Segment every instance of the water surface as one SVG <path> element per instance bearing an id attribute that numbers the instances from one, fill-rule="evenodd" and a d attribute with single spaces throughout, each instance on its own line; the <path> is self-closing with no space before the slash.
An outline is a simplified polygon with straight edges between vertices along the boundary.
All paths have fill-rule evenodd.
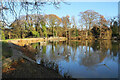
<path id="1" fill-rule="evenodd" d="M 49 69 L 53 70 L 57 73 L 61 75 L 62 77 L 81 78 L 118 78 L 118 54 L 120 54 L 120 42 L 116 41 L 104 40 L 100 41 L 67 41 L 55 42 L 51 42 L 33 43 L 28 45 L 27 48 L 25 45 L 24 47 L 30 51 L 24 54 L 28 60 L 28 58 L 30 59 L 26 62 L 23 61 L 25 59 L 23 58 L 22 57 L 22 61 L 24 63 L 19 63 L 18 67 L 13 67 L 16 68 L 15 71 L 10 73 L 14 77 L 15 75 L 19 77 L 20 72 L 21 74 L 21 78 L 23 75 L 27 75 L 25 76 L 26 78 L 29 74 L 29 77 L 39 77 L 40 73 L 42 76 L 42 72 L 40 72 L 41 68 L 38 66 L 28 63 L 33 60 L 37 65 L 41 65 Z M 17 55 L 18 59 L 19 58 L 22 56 Z M 16 59 L 17 59 L 15 54 L 14 53 L 15 59 Z M 20 60 L 16 60 L 19 62 Z M 15 64 L 17 62 L 13 63 Z M 28 53 L 31 52 L 33 53 Z"/>
<path id="2" fill-rule="evenodd" d="M 58 71 L 58 73 L 62 75 L 64 77 L 81 78 L 117 78 L 118 76 L 118 57 L 120 44 L 118 42 L 114 41 L 102 40 L 104 41 L 91 41 L 93 42 L 85 41 L 80 41 L 56 42 L 50 42 L 43 44 L 45 43 L 37 43 L 31 44 L 32 47 L 37 50 L 37 53 L 35 57 L 37 63 L 40 64 L 44 65 L 44 66 Z"/>

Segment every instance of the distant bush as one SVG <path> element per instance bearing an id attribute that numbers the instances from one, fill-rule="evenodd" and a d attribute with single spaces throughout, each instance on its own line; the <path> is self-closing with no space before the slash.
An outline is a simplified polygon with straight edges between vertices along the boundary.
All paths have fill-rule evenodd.
<path id="1" fill-rule="evenodd" d="M 4 40 L 5 40 L 5 36 L 3 31 L 1 31 L 2 34 L 1 39 Z"/>
<path id="2" fill-rule="evenodd" d="M 31 31 L 33 37 L 40 37 L 39 33 L 36 31 Z"/>

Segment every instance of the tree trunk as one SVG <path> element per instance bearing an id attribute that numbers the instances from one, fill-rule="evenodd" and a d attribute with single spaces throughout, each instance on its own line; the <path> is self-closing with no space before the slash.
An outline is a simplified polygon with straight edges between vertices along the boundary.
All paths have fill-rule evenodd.
<path id="1" fill-rule="evenodd" d="M 70 28 L 69 30 L 69 41 L 70 39 Z"/>
<path id="2" fill-rule="evenodd" d="M 100 26 L 100 40 L 101 38 L 101 24 Z"/>
<path id="3" fill-rule="evenodd" d="M 54 30 L 52 26 L 52 30 L 53 36 L 54 38 Z"/>
<path id="4" fill-rule="evenodd" d="M 67 29 L 66 31 L 66 39 L 67 37 Z"/>
<path id="5" fill-rule="evenodd" d="M 102 48 L 101 47 L 101 40 L 100 43 L 100 52 Z"/>
<path id="6" fill-rule="evenodd" d="M 90 41 L 89 43 L 89 56 L 90 54 Z"/>
<path id="7" fill-rule="evenodd" d="M 86 27 L 86 40 L 88 36 L 87 26 Z"/>
<path id="8" fill-rule="evenodd" d="M 56 33 L 56 38 L 57 36 L 57 31 Z"/>
<path id="9" fill-rule="evenodd" d="M 87 43 L 87 39 L 86 42 L 86 55 L 87 53 L 87 48 L 88 44 Z"/>
<path id="10" fill-rule="evenodd" d="M 22 34 L 23 36 L 23 34 L 21 26 L 20 25 L 21 31 L 21 38 L 23 38 Z"/>
<path id="11" fill-rule="evenodd" d="M 88 31 L 86 29 L 86 40 L 88 36 Z"/>
<path id="12" fill-rule="evenodd" d="M 57 27 L 56 29 L 56 38 L 57 36 Z"/>
<path id="13" fill-rule="evenodd" d="M 80 36 L 84 35 L 83 28 L 82 26 L 82 35 Z M 83 41 L 83 37 L 81 37 L 82 39 Z"/>
<path id="14" fill-rule="evenodd" d="M 8 36 L 9 40 L 11 37 L 11 33 L 9 31 Z"/>

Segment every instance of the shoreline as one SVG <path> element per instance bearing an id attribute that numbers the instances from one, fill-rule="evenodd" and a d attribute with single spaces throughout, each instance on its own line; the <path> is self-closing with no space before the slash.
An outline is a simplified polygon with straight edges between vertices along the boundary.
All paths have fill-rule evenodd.
<path id="1" fill-rule="evenodd" d="M 21 46 L 28 45 L 28 44 L 40 42 L 41 44 L 49 41 L 51 42 L 54 41 L 80 41 L 78 42 L 83 41 L 91 41 L 89 42 L 94 41 L 99 40 L 97 41 L 102 40 L 110 40 L 114 41 L 112 40 L 119 41 L 120 41 L 119 39 L 83 39 L 85 40 L 81 39 L 80 40 L 76 39 L 70 39 L 70 40 L 65 37 L 50 37 L 48 38 L 30 38 L 20 39 L 16 39 L 4 40 L 0 40 L 0 42 L 5 41 L 9 43 L 11 43 Z"/>
<path id="2" fill-rule="evenodd" d="M 7 41 L 7 42 L 15 44 L 21 46 L 27 45 L 31 43 L 43 42 L 52 41 L 66 41 L 68 39 L 65 37 L 52 37 L 48 38 L 30 38 L 24 39 L 20 39 L 6 40 L 0 40 L 3 41 Z"/>
<path id="3" fill-rule="evenodd" d="M 8 73 L 6 72 L 2 72 L 2 75 L 3 79 L 6 78 L 4 79 L 8 78 L 63 78 L 60 74 L 55 71 L 55 70 L 47 68 L 46 67 L 41 65 L 42 64 L 37 64 L 35 60 L 33 60 L 25 55 L 24 54 L 21 50 L 20 50 L 16 48 L 20 48 L 20 46 L 16 45 L 14 45 L 13 43 L 9 43 L 7 44 L 11 47 L 13 55 L 10 57 L 5 59 L 5 61 L 8 61 L 8 59 L 10 64 L 12 62 L 13 64 L 16 63 L 15 67 L 14 65 L 11 64 L 10 66 L 12 67 L 10 69 L 14 68 L 16 70 L 12 70 Z M 24 74 L 22 73 L 21 72 L 22 69 L 24 72 Z M 32 69 L 33 72 L 32 73 L 30 69 Z M 2 63 L 5 64 L 6 66 L 6 63 Z M 21 61 L 22 58 L 22 63 Z M 31 72 L 28 72 L 29 71 Z M 19 76 L 20 75 L 22 76 Z M 33 76 L 34 74 L 34 77 Z"/>
<path id="4" fill-rule="evenodd" d="M 27 56 L 27 58 L 25 54 L 24 56 L 25 52 L 21 52 L 23 51 L 20 49 L 18 48 L 24 48 L 24 49 L 22 49 L 27 51 L 27 48 L 26 50 L 25 48 L 27 45 L 23 47 L 24 46 L 21 46 L 8 42 L 9 45 L 13 45 L 10 47 L 8 47 L 14 50 L 13 53 L 14 51 L 14 55 L 15 57 L 14 58 L 12 57 L 14 60 L 16 56 L 17 58 L 18 56 L 16 55 L 19 55 L 20 58 L 21 56 L 22 60 L 25 60 L 21 62 L 24 62 L 22 63 L 20 62 L 19 66 L 20 64 L 20 69 L 17 67 L 16 71 L 12 71 L 11 74 L 9 73 L 10 74 L 4 73 L 4 75 L 2 75 L 7 77 L 8 75 L 8 78 L 13 78 L 11 77 L 16 78 L 31 78 L 33 77 L 29 75 L 32 75 L 31 72 L 26 72 L 28 71 L 30 71 L 30 69 L 33 69 L 34 72 L 35 70 L 35 74 L 33 75 L 35 79 L 36 78 L 55 78 L 53 77 L 57 78 L 55 77 L 59 78 L 57 76 L 62 77 L 63 76 L 59 76 L 61 75 L 56 71 L 52 69 L 47 68 L 44 66 L 40 64 L 36 64 L 36 62 L 34 62 L 36 60 L 30 57 L 35 55 Z M 34 50 L 30 49 L 31 51 L 29 52 L 27 52 L 27 54 L 30 53 L 29 54 L 33 53 L 31 52 L 32 51 Z M 25 71 L 25 73 L 23 73 L 28 75 L 22 75 L 22 73 L 24 71 Z M 30 68 L 29 67 L 31 68 L 26 70 L 27 69 L 24 69 L 24 67 Z M 21 76 L 18 76 L 18 74 L 20 71 Z M 36 74 L 37 74 L 40 73 L 39 75 L 42 75 L 40 76 L 35 75 Z M 18 57 L 18 61 L 17 61 L 18 63 L 20 59 Z M 12 73 L 17 73 L 15 75 L 13 74 L 12 76 Z M 9 60 L 10 59 L 6 59 L 8 60 L 10 61 L 12 59 Z M 84 46 L 84 43 L 81 44 Z M 47 76 L 50 75 L 51 75 L 51 77 Z M 23 71 L 21 72 L 21 68 Z M 32 60 L 28 59 L 31 58 Z M 108 42 L 107 40 L 105 41 Z M 108 44 L 110 43 L 106 43 Z M 32 61 L 33 59 L 34 61 Z M 18 68 L 18 72 L 17 70 Z M 57 75 L 55 76 L 53 75 Z M 13 68 L 14 70 L 14 67 Z"/>

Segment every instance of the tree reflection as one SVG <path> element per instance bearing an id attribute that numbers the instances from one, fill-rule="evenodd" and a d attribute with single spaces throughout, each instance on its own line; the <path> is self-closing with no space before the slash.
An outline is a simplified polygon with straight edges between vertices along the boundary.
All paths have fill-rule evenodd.
<path id="1" fill-rule="evenodd" d="M 113 59 L 111 60 L 116 61 L 117 59 L 116 57 L 118 56 L 119 46 L 120 44 L 116 43 L 118 42 L 115 43 L 109 40 L 104 40 L 92 41 L 86 40 L 84 41 L 71 41 L 67 42 L 69 41 L 63 42 L 49 42 L 48 45 L 36 45 L 35 49 L 40 49 L 41 47 L 41 52 L 38 52 L 37 57 L 38 55 L 38 59 L 40 63 L 41 64 L 52 69 L 59 71 L 60 65 L 61 64 L 63 63 L 57 64 L 61 61 L 63 61 L 63 62 L 68 64 L 72 62 L 76 62 L 80 64 L 81 65 L 83 65 L 89 69 L 95 69 L 95 67 L 97 68 L 99 66 L 104 66 L 110 70 L 112 69 L 106 64 L 108 63 L 104 63 L 102 62 L 106 59 L 105 58 Z M 62 72 L 66 74 L 68 72 Z"/>
<path id="2" fill-rule="evenodd" d="M 91 46 L 93 50 L 94 51 L 90 52 L 90 44 L 89 46 L 89 49 L 88 49 L 87 48 L 88 44 L 87 46 L 88 42 L 86 40 L 86 45 L 85 43 L 86 47 L 86 53 L 85 55 L 80 57 L 80 60 L 82 61 L 79 61 L 81 65 L 83 65 L 89 67 L 96 65 L 102 62 L 106 57 L 108 57 L 112 56 L 110 57 L 114 59 L 114 56 L 116 56 L 118 52 L 118 50 L 114 50 L 119 48 L 117 48 L 117 45 L 115 45 L 115 49 L 114 48 L 113 50 L 114 46 L 111 42 L 112 41 L 101 40 L 103 41 L 95 41 Z M 111 53 L 111 51 L 113 53 L 113 57 Z M 104 66 L 107 66 L 105 63 Z M 88 50 L 89 50 L 89 52 L 87 52 Z"/>
<path id="3" fill-rule="evenodd" d="M 89 66 L 87 67 L 92 66 L 99 63 L 99 54 L 96 54 L 94 53 L 90 55 L 84 55 L 86 56 L 82 57 L 81 62 L 80 64 L 85 66 Z"/>
<path id="4" fill-rule="evenodd" d="M 42 54 L 46 54 L 46 46 L 42 46 L 42 50 L 43 48 L 42 53 Z"/>

